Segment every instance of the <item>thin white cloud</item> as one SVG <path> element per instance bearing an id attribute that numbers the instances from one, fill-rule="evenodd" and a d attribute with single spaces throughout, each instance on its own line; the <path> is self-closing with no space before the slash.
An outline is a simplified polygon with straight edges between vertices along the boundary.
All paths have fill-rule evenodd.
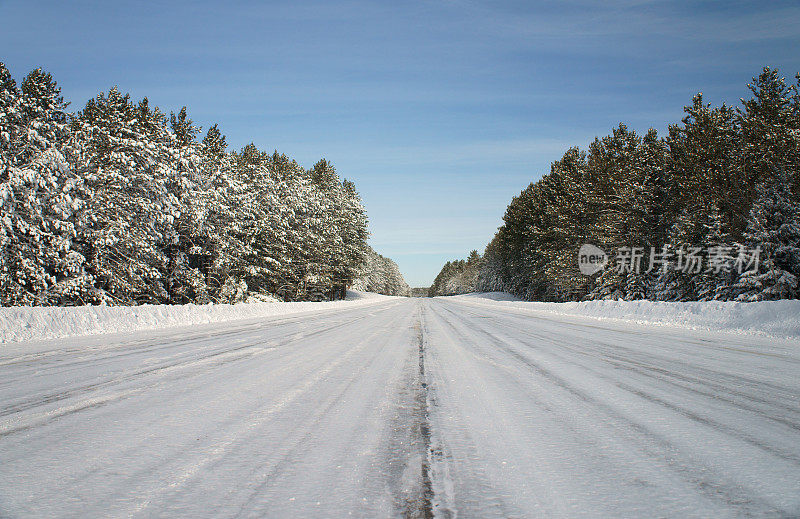
<path id="1" fill-rule="evenodd" d="M 499 38 L 512 39 L 516 45 L 526 42 L 531 45 L 541 46 L 550 43 L 559 47 L 582 46 L 588 43 L 595 45 L 597 51 L 626 52 L 626 48 L 598 45 L 605 38 L 645 38 L 654 42 L 663 37 L 696 41 L 726 43 L 800 37 L 800 5 L 773 7 L 765 1 L 758 12 L 742 9 L 708 12 L 696 8 L 685 14 L 677 14 L 674 2 L 671 9 L 659 9 L 658 6 L 671 5 L 665 2 L 647 1 L 628 1 L 606 2 L 587 1 L 561 3 L 561 9 L 552 9 L 553 4 L 541 3 L 530 6 L 552 6 L 549 10 L 532 7 L 524 12 L 503 10 L 488 2 L 461 2 L 484 22 L 478 28 Z"/>

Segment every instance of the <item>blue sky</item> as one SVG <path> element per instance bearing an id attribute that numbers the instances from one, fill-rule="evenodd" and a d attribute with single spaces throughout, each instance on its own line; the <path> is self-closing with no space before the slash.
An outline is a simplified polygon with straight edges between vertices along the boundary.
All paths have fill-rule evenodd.
<path id="1" fill-rule="evenodd" d="M 145 96 L 168 112 L 186 105 L 192 118 L 205 128 L 217 121 L 236 149 L 252 141 L 261 148 L 281 151 L 309 167 L 322 156 L 333 162 L 341 176 L 355 180 L 369 213 L 373 248 L 396 260 L 410 285 L 427 287 L 445 261 L 483 249 L 498 227 L 508 201 L 530 182 L 539 178 L 570 145 L 584 146 L 622 122 L 637 130 L 658 129 L 660 133 L 682 117 L 682 108 L 698 90 L 713 104 L 735 104 L 747 94 L 746 83 L 765 65 L 777 66 L 790 79 L 800 70 L 800 2 L 665 2 L 659 1 L 485 2 L 481 1 L 337 2 L 42 2 L 0 0 L 0 56 L 18 80 L 38 65 L 52 72 L 76 110 L 89 98 L 114 85 L 138 98 Z"/>

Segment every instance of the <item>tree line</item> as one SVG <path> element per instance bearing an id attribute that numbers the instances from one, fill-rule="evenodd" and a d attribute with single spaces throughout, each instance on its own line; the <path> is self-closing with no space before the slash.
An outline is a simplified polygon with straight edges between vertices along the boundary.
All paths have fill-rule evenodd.
<path id="1" fill-rule="evenodd" d="M 473 291 L 507 291 L 528 300 L 567 301 L 594 299 L 645 299 L 667 301 L 722 300 L 750 301 L 798 298 L 800 271 L 800 74 L 791 85 L 776 70 L 766 67 L 748 86 L 752 96 L 736 108 L 725 105 L 712 107 L 697 93 L 680 124 L 670 124 L 667 137 L 659 137 L 653 128 L 641 136 L 621 123 L 610 135 L 595 139 L 585 151 L 573 146 L 551 166 L 550 173 L 526 188 L 508 205 L 503 223 L 481 257 L 473 254 L 469 260 L 447 263 L 431 289 L 431 295 Z M 609 254 L 607 267 L 595 275 L 584 275 L 579 269 L 577 254 L 582 244 L 593 244 Z M 635 270 L 630 262 L 631 252 L 639 256 Z"/>
<path id="2" fill-rule="evenodd" d="M 468 256 L 467 260 L 456 260 L 446 262 L 442 269 L 434 280 L 433 284 L 428 288 L 428 297 L 455 295 L 477 291 L 478 277 L 483 266 L 482 257 L 475 249 Z"/>
<path id="3" fill-rule="evenodd" d="M 351 288 L 355 290 L 370 292 L 394 296 L 410 296 L 411 290 L 402 275 L 396 263 L 392 260 L 379 254 L 369 247 L 366 253 L 366 258 L 361 268 L 357 270 L 356 278 Z"/>
<path id="4" fill-rule="evenodd" d="M 264 152 L 251 143 L 238 151 L 229 151 L 223 134 L 215 124 L 202 136 L 184 108 L 168 116 L 145 98 L 137 102 L 114 88 L 93 98 L 78 113 L 70 113 L 53 76 L 38 68 L 27 75 L 18 87 L 4 63 L 0 67 L 0 305 L 166 304 L 236 302 L 274 295 L 284 300 L 340 299 L 371 257 L 367 242 L 367 217 L 353 182 L 340 179 L 332 165 L 323 159 L 307 170 L 283 154 Z"/>

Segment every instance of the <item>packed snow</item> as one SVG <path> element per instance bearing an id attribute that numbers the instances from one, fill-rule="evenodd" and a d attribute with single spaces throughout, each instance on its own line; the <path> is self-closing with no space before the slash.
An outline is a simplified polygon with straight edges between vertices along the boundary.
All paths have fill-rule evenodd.
<path id="1" fill-rule="evenodd" d="M 554 313 L 522 313 L 507 304 L 477 304 L 454 296 L 424 303 L 423 321 L 432 433 L 434 505 L 440 517 L 699 517 L 800 517 L 800 342 L 745 334 L 738 335 L 685 330 L 675 327 L 643 328 L 620 321 L 579 320 Z"/>
<path id="2" fill-rule="evenodd" d="M 800 341 L 742 333 L 738 335 L 668 326 L 648 327 L 619 319 L 595 319 L 544 311 L 534 312 L 500 294 L 424 299 L 371 297 L 320 306 L 271 304 L 306 311 L 210 324 L 4 345 L 0 355 L 0 517 L 479 517 L 483 518 L 732 517 L 800 517 Z"/>

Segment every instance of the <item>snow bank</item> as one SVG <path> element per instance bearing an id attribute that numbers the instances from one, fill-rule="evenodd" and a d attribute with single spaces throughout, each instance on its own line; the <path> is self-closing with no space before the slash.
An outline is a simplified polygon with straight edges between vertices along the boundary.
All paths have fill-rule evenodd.
<path id="1" fill-rule="evenodd" d="M 323 302 L 257 302 L 232 305 L 225 304 L 209 305 L 144 305 L 132 307 L 98 306 L 70 307 L 12 307 L 0 308 L 0 343 L 36 341 L 78 336 L 160 329 L 180 326 L 206 324 L 245 319 L 349 308 L 371 304 L 394 298 L 375 294 L 349 291 L 345 301 Z"/>
<path id="2" fill-rule="evenodd" d="M 750 303 L 730 302 L 664 302 L 642 301 L 597 301 L 562 303 L 527 302 L 502 292 L 463 294 L 452 298 L 468 303 L 506 308 L 533 314 L 587 317 L 595 319 L 648 325 L 669 326 L 700 330 L 751 333 L 776 337 L 800 339 L 800 300 L 787 300 Z"/>

